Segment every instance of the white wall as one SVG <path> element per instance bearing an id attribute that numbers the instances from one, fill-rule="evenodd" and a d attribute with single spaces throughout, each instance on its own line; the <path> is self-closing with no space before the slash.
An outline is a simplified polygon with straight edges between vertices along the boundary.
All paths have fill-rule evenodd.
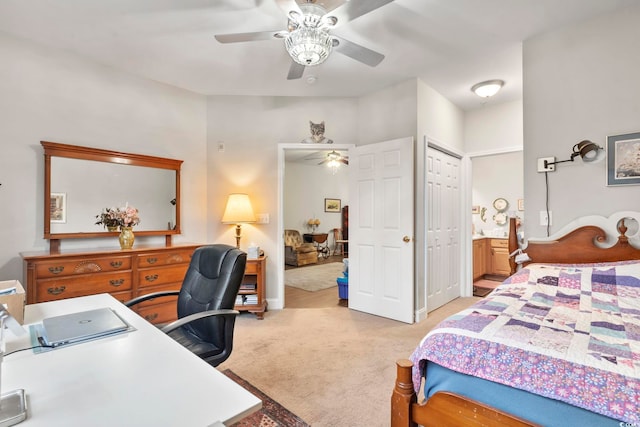
<path id="1" fill-rule="evenodd" d="M 285 193 L 283 219 L 284 229 L 297 229 L 301 234 L 312 231 L 307 226 L 307 221 L 312 218 L 319 219 L 321 223 L 316 231 L 329 233 L 333 228 L 341 228 L 341 213 L 324 212 L 324 198 L 340 199 L 342 208 L 349 204 L 348 183 L 348 166 L 342 165 L 334 175 L 326 165 L 310 165 L 292 162 L 287 162 L 285 168 L 284 193 Z M 333 246 L 333 240 L 331 236 L 329 241 Z"/>
<path id="2" fill-rule="evenodd" d="M 493 105 L 488 103 L 481 108 L 465 113 L 464 126 L 464 145 L 467 155 L 476 155 L 516 150 L 523 150 L 523 113 L 522 100 Z"/>
<path id="3" fill-rule="evenodd" d="M 426 136 L 435 141 L 438 141 L 442 146 L 455 152 L 464 152 L 464 112 L 457 107 L 450 101 L 436 91 L 423 81 L 417 80 L 417 133 L 419 141 Z"/>
<path id="4" fill-rule="evenodd" d="M 418 119 L 417 112 L 417 80 L 413 79 L 381 90 L 362 97 L 358 99 L 358 144 L 367 144 L 411 136 L 416 137 Z"/>
<path id="5" fill-rule="evenodd" d="M 525 191 L 526 209 L 532 217 L 545 207 L 545 175 L 536 171 L 536 158 L 554 156 L 560 160 L 568 159 L 573 145 L 584 139 L 589 139 L 603 146 L 606 142 L 606 136 L 640 131 L 640 80 L 637 73 L 640 68 L 640 56 L 636 54 L 640 37 L 640 3 L 624 10 L 545 34 L 526 41 L 523 46 L 524 60 L 524 139 Z M 578 159 L 573 163 L 558 164 L 556 172 L 549 174 L 550 191 L 549 203 L 553 216 L 552 233 L 576 217 L 594 214 L 607 216 L 618 210 L 640 210 L 640 186 L 606 187 L 606 163 L 584 164 Z M 525 236 L 544 236 L 547 229 L 532 220 L 525 224 Z"/>
<path id="6" fill-rule="evenodd" d="M 182 234 L 175 241 L 203 241 L 205 237 L 206 160 L 202 154 L 206 149 L 206 99 L 202 96 L 132 76 L 61 51 L 41 47 L 26 41 L 0 35 L 0 55 L 2 62 L 0 69 L 0 114 L 3 118 L 0 135 L 4 152 L 0 159 L 0 200 L 3 207 L 0 222 L 0 280 L 18 279 L 24 282 L 20 252 L 48 249 L 48 241 L 43 239 L 43 151 L 39 141 L 45 140 L 184 160 L 182 198 Z M 95 241 L 65 240 L 61 247 L 82 246 L 118 246 L 116 239 L 102 239 Z M 100 177 L 87 177 L 89 183 Z"/>

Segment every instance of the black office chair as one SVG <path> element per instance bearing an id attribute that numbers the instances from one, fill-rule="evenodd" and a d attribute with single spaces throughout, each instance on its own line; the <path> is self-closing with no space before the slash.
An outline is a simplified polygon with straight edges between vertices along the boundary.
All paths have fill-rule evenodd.
<path id="1" fill-rule="evenodd" d="M 233 310 L 240 285 L 243 279 L 247 254 L 229 245 L 215 244 L 197 248 L 194 252 L 180 290 L 156 292 L 138 297 L 125 303 L 128 308 L 143 301 L 164 296 L 178 295 L 177 306 L 178 320 L 163 326 L 162 331 L 213 366 L 217 366 L 228 358 L 232 350 L 234 325 L 238 311 Z"/>

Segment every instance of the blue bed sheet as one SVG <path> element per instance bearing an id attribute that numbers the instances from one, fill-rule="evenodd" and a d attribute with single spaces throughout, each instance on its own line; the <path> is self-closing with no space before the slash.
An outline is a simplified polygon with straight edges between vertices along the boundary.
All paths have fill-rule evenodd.
<path id="1" fill-rule="evenodd" d="M 619 427 L 625 423 L 555 400 L 540 396 L 504 385 L 453 371 L 431 362 L 427 362 L 427 379 L 424 390 L 425 396 L 429 397 L 439 391 L 447 391 L 462 395 L 500 410 L 546 427 L 615 427 Z"/>

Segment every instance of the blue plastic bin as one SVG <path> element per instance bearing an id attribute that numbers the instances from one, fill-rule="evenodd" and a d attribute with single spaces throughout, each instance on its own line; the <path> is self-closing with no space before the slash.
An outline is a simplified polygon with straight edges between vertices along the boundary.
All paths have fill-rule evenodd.
<path id="1" fill-rule="evenodd" d="M 348 277 L 340 277 L 336 279 L 338 286 L 339 298 L 342 299 L 348 299 Z"/>

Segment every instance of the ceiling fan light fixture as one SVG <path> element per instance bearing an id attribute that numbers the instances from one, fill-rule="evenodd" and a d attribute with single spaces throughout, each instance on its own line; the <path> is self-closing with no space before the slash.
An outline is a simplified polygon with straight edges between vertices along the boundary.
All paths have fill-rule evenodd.
<path id="1" fill-rule="evenodd" d="M 505 82 L 502 80 L 490 80 L 482 82 L 476 84 L 471 87 L 471 91 L 477 95 L 485 98 L 490 97 L 494 95 L 501 89 Z"/>
<path id="2" fill-rule="evenodd" d="M 300 27 L 289 33 L 285 40 L 285 46 L 287 51 L 293 60 L 299 64 L 306 66 L 312 66 L 321 64 L 327 59 L 332 50 L 333 45 L 333 41 L 331 37 L 325 30 L 305 27 Z"/>

